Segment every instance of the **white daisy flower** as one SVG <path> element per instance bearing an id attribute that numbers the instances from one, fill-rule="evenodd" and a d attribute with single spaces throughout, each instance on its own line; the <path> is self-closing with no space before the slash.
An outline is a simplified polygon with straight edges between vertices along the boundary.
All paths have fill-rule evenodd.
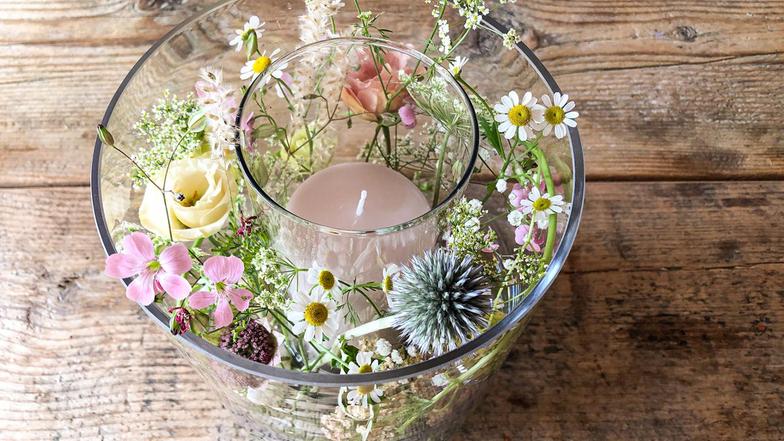
<path id="1" fill-rule="evenodd" d="M 280 51 L 280 49 L 276 49 L 268 56 L 266 49 L 261 55 L 254 59 L 248 60 L 241 69 L 240 76 L 242 80 L 254 79 L 265 72 L 271 64 L 275 61 L 275 57 Z"/>
<path id="2" fill-rule="evenodd" d="M 534 186 L 529 193 L 528 198 L 521 201 L 521 207 L 524 213 L 533 215 L 540 229 L 547 228 L 549 221 L 549 215 L 563 212 L 564 201 L 562 195 L 551 196 L 547 193 L 541 194 L 539 188 Z"/>
<path id="3" fill-rule="evenodd" d="M 375 385 L 351 387 L 346 397 L 350 405 L 359 405 L 368 406 L 370 400 L 374 403 L 379 403 L 384 392 Z M 350 362 L 348 374 L 361 374 L 375 372 L 379 371 L 379 361 L 372 359 L 373 352 L 359 352 L 356 357 L 356 362 Z"/>
<path id="4" fill-rule="evenodd" d="M 499 132 L 504 133 L 505 138 L 510 140 L 517 136 L 521 141 L 525 141 L 533 137 L 533 130 L 541 124 L 544 118 L 544 107 L 537 104 L 537 100 L 533 96 L 531 92 L 526 92 L 521 101 L 516 91 L 511 91 L 509 94 L 501 98 L 501 102 L 496 104 L 493 109 L 497 112 L 495 119 L 499 123 Z"/>
<path id="5" fill-rule="evenodd" d="M 499 179 L 496 183 L 496 190 L 501 193 L 504 193 L 507 189 L 508 185 L 506 180 L 504 179 Z"/>
<path id="6" fill-rule="evenodd" d="M 388 295 L 393 289 L 395 281 L 401 270 L 399 266 L 395 264 L 391 264 L 386 266 L 383 270 L 383 275 L 381 284 L 383 292 Z"/>
<path id="7" fill-rule="evenodd" d="M 313 286 L 317 286 L 321 288 L 321 291 L 325 293 L 330 299 L 334 299 L 333 293 L 336 292 L 339 282 L 331 271 L 320 266 L 314 262 L 312 267 L 307 271 L 307 282 Z"/>
<path id="8" fill-rule="evenodd" d="M 376 353 L 383 357 L 386 357 L 390 355 L 392 351 L 392 346 L 385 338 L 380 338 L 376 341 L 375 348 Z"/>
<path id="9" fill-rule="evenodd" d="M 547 136 L 554 130 L 556 138 L 560 139 L 566 136 L 568 131 L 567 127 L 577 127 L 576 118 L 580 117 L 578 112 L 573 110 L 575 107 L 575 103 L 569 100 L 569 96 L 556 91 L 552 97 L 545 95 L 542 96 L 542 103 L 544 104 L 543 123 L 543 135 Z"/>
<path id="10" fill-rule="evenodd" d="M 453 76 L 458 76 L 469 59 L 467 57 L 457 56 L 453 62 L 449 63 L 449 69 Z"/>
<path id="11" fill-rule="evenodd" d="M 259 17 L 254 15 L 249 18 L 248 22 L 245 23 L 242 30 L 235 30 L 235 34 L 229 43 L 232 46 L 236 46 L 236 51 L 241 51 L 246 37 L 252 32 L 256 32 L 256 36 L 260 41 L 265 23 L 260 21 Z"/>
<path id="12" fill-rule="evenodd" d="M 330 341 L 336 334 L 340 326 L 340 315 L 336 310 L 336 302 L 330 298 L 327 293 L 319 290 L 312 290 L 309 294 L 298 293 L 294 295 L 294 300 L 287 314 L 287 318 L 294 324 L 292 330 L 297 335 L 302 335 L 304 332 L 304 338 L 307 342 L 312 340 L 321 341 L 325 338 Z"/>
<path id="13" fill-rule="evenodd" d="M 524 217 L 523 213 L 518 210 L 512 210 L 514 211 L 510 212 L 507 218 L 508 221 L 511 225 L 516 227 L 521 225 Z"/>

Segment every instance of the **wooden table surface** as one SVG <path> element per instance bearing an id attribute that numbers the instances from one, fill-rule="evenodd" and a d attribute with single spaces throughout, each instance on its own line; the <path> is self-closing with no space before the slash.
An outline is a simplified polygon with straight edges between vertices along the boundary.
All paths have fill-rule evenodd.
<path id="1" fill-rule="evenodd" d="M 567 266 L 515 347 L 484 407 L 466 422 L 459 441 L 572 439 L 577 440 L 784 439 L 784 68 L 784 1 L 618 0 L 518 0 L 513 19 L 526 25 L 526 41 L 579 104 L 588 178 L 586 207 L 580 232 Z M 127 70 L 159 36 L 208 2 L 139 0 L 0 0 L 0 331 L 0 439 L 232 440 L 245 438 L 226 410 L 209 401 L 210 391 L 148 318 L 124 297 L 121 285 L 102 276 L 104 256 L 94 227 L 89 200 L 88 176 L 96 123 Z"/>

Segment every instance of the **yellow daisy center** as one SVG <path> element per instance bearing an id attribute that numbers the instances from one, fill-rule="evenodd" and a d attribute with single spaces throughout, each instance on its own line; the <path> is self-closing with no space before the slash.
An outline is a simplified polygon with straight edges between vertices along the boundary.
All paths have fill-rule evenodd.
<path id="1" fill-rule="evenodd" d="M 384 279 L 382 283 L 382 287 L 383 291 L 387 293 L 392 291 L 393 287 L 393 282 L 392 277 L 388 275 L 388 276 L 384 277 Z"/>
<path id="2" fill-rule="evenodd" d="M 509 110 L 508 115 L 509 120 L 513 125 L 518 126 L 523 126 L 527 125 L 530 121 L 531 117 L 531 113 L 527 106 L 521 105 L 516 105 Z"/>
<path id="3" fill-rule="evenodd" d="M 552 125 L 556 125 L 562 123 L 565 118 L 565 111 L 559 106 L 549 106 L 544 113 L 544 117 L 547 122 Z"/>
<path id="4" fill-rule="evenodd" d="M 323 325 L 326 321 L 328 317 L 329 313 L 327 308 L 324 304 L 317 302 L 309 303 L 304 311 L 305 321 L 312 326 L 319 326 Z"/>
<path id="5" fill-rule="evenodd" d="M 326 270 L 321 270 L 318 275 L 318 282 L 321 287 L 325 290 L 330 290 L 334 287 L 335 283 L 335 277 L 330 271 Z"/>
<path id="6" fill-rule="evenodd" d="M 262 55 L 255 60 L 252 66 L 254 73 L 259 74 L 263 73 L 267 69 L 271 63 L 271 59 L 269 57 Z"/>
<path id="7" fill-rule="evenodd" d="M 369 385 L 371 386 L 365 385 L 363 386 L 358 386 L 357 391 L 362 394 L 366 395 L 372 392 L 375 386 Z M 362 374 L 369 373 L 373 371 L 371 366 L 367 364 L 359 366 L 358 373 Z"/>
<path id="8" fill-rule="evenodd" d="M 538 211 L 544 211 L 551 207 L 551 202 L 549 199 L 540 197 L 535 201 L 532 203 L 534 209 Z"/>

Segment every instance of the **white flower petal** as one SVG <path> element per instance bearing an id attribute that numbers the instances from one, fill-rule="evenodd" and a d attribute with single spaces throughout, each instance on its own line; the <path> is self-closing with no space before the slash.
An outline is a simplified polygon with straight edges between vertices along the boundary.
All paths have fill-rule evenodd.
<path id="1" fill-rule="evenodd" d="M 564 112 L 568 112 L 575 108 L 575 103 L 576 102 L 572 101 L 568 103 L 563 107 Z"/>
<path id="2" fill-rule="evenodd" d="M 503 114 L 507 114 L 509 110 L 509 106 L 505 106 L 501 103 L 497 103 L 496 105 L 495 103 L 494 110 L 497 112 Z"/>
<path id="3" fill-rule="evenodd" d="M 549 95 L 543 95 L 542 97 L 542 101 L 545 107 L 550 107 L 552 104 L 551 100 Z"/>
<path id="4" fill-rule="evenodd" d="M 514 138 L 517 127 L 510 124 L 510 126 L 506 131 L 504 134 L 505 138 L 508 139 L 512 139 Z"/>
<path id="5" fill-rule="evenodd" d="M 523 100 L 522 98 L 521 104 L 524 105 L 528 106 L 533 96 L 531 92 L 529 91 L 527 91 L 524 95 Z M 535 104 L 535 100 L 534 103 L 532 104 Z"/>
<path id="6" fill-rule="evenodd" d="M 512 125 L 511 122 L 507 120 L 501 123 L 498 128 L 499 132 L 505 133 Z"/>
<path id="7" fill-rule="evenodd" d="M 516 105 L 520 104 L 520 100 L 518 95 L 515 91 L 511 91 L 509 94 L 509 96 L 511 99 L 513 104 Z"/>
<path id="8" fill-rule="evenodd" d="M 502 104 L 506 107 L 507 110 L 514 106 L 514 105 L 510 97 L 508 96 L 503 96 L 501 99 Z"/>
<path id="9" fill-rule="evenodd" d="M 566 119 L 562 122 L 567 126 L 572 127 L 576 127 L 577 125 L 576 121 L 573 119 Z"/>
<path id="10" fill-rule="evenodd" d="M 564 124 L 559 124 L 555 126 L 555 134 L 556 138 L 561 139 L 565 137 L 567 132 L 566 127 Z"/>

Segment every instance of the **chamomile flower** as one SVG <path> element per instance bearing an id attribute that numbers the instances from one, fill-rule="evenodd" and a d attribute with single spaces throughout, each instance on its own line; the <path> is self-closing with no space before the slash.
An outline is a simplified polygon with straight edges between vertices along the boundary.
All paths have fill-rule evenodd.
<path id="1" fill-rule="evenodd" d="M 540 229 L 547 228 L 549 221 L 549 215 L 563 212 L 564 201 L 562 195 L 551 196 L 547 193 L 542 194 L 538 187 L 534 186 L 528 194 L 528 198 L 521 201 L 521 206 L 524 213 L 533 215 Z"/>
<path id="2" fill-rule="evenodd" d="M 526 92 L 521 101 L 516 91 L 512 91 L 507 95 L 502 97 L 501 102 L 496 104 L 493 109 L 497 112 L 495 119 L 499 123 L 499 132 L 503 133 L 505 138 L 510 140 L 517 136 L 521 142 L 533 137 L 533 129 L 543 122 L 545 109 L 537 103 L 531 92 Z"/>
<path id="3" fill-rule="evenodd" d="M 268 55 L 266 50 L 255 59 L 248 60 L 241 69 L 240 78 L 244 80 L 253 79 L 264 73 L 275 60 L 275 56 L 280 52 L 280 49 L 275 49 L 272 53 Z"/>
<path id="4" fill-rule="evenodd" d="M 336 302 L 329 297 L 327 293 L 320 290 L 312 290 L 309 294 L 298 293 L 294 295 L 294 301 L 287 314 L 287 319 L 293 323 L 292 332 L 297 335 L 303 335 L 306 341 L 316 340 L 321 341 L 325 338 L 330 341 L 336 334 L 340 326 L 340 315 L 336 310 Z"/>
<path id="5" fill-rule="evenodd" d="M 362 386 L 352 387 L 346 396 L 350 405 L 359 405 L 368 406 L 370 401 L 374 403 L 379 403 L 384 392 L 375 385 L 364 385 Z M 349 374 L 361 374 L 375 372 L 379 371 L 379 361 L 372 359 L 373 352 L 358 352 L 356 358 L 356 362 L 349 363 Z"/>
<path id="6" fill-rule="evenodd" d="M 560 139 L 566 136 L 568 131 L 567 127 L 577 127 L 576 118 L 580 117 L 578 112 L 573 110 L 575 107 L 575 103 L 569 100 L 569 96 L 556 91 L 552 97 L 545 95 L 542 96 L 542 103 L 544 104 L 543 121 L 543 135 L 547 137 L 553 129 L 556 137 Z"/>
<path id="7" fill-rule="evenodd" d="M 383 292 L 388 295 L 393 289 L 394 283 L 400 272 L 400 267 L 395 264 L 390 264 L 385 267 L 383 271 L 383 275 L 381 284 Z"/>
<path id="8" fill-rule="evenodd" d="M 248 22 L 245 23 L 243 29 L 239 29 L 235 30 L 235 36 L 231 39 L 229 43 L 231 46 L 235 46 L 237 52 L 241 51 L 245 40 L 251 32 L 255 32 L 257 39 L 260 39 L 262 35 L 265 23 L 260 21 L 259 17 L 254 15 L 249 18 Z"/>
<path id="9" fill-rule="evenodd" d="M 454 61 L 449 63 L 449 70 L 453 76 L 458 76 L 469 59 L 467 57 L 457 56 Z"/>
<path id="10" fill-rule="evenodd" d="M 264 85 L 268 84 L 272 79 L 276 79 L 274 86 L 276 93 L 280 98 L 284 98 L 284 87 L 281 86 L 281 82 L 285 83 L 288 85 L 291 83 L 292 79 L 290 75 L 284 71 L 288 67 L 288 63 L 283 63 L 283 64 L 276 66 L 274 71 L 271 72 L 269 76 L 264 79 Z M 277 49 L 270 55 L 273 57 L 280 51 Z M 274 58 L 272 61 L 275 62 Z"/>
<path id="11" fill-rule="evenodd" d="M 339 292 L 338 288 L 339 284 L 338 280 L 331 271 L 318 265 L 314 262 L 312 267 L 307 271 L 307 282 L 313 286 L 319 287 L 321 291 L 327 294 L 329 298 L 334 299 L 334 293 Z"/>

